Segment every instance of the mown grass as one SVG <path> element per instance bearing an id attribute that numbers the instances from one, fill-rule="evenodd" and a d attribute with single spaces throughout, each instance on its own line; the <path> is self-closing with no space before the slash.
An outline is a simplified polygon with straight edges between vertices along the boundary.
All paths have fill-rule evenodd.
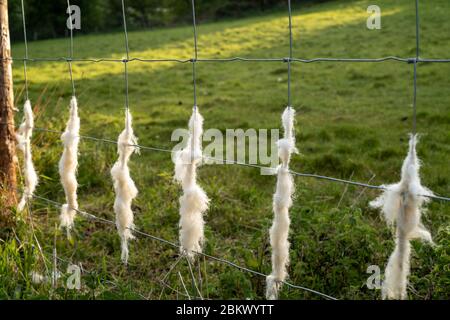
<path id="1" fill-rule="evenodd" d="M 413 66 L 399 62 L 373 63 L 323 63 L 293 64 L 292 102 L 298 112 L 296 129 L 297 144 L 301 154 L 294 156 L 291 166 L 294 170 L 380 184 L 397 182 L 411 127 Z M 290 281 L 340 298 L 355 299 L 379 299 L 380 291 L 366 288 L 367 266 L 378 265 L 383 269 L 393 247 L 392 234 L 377 212 L 368 208 L 368 202 L 378 195 L 375 191 L 304 178 L 296 178 L 295 202 L 292 209 Z M 48 285 L 31 285 L 29 274 L 32 270 L 45 273 L 43 260 L 30 233 L 30 219 L 19 216 L 17 235 L 21 242 L 2 243 L 0 263 L 0 294 L 2 298 L 44 299 L 48 298 L 101 299 L 182 298 L 157 282 L 177 259 L 177 250 L 143 237 L 130 244 L 130 266 L 121 266 L 119 239 L 113 226 L 77 219 L 74 241 L 70 242 L 58 230 L 56 241 L 58 256 L 82 265 L 89 273 L 84 273 L 81 291 L 67 289 L 61 279 L 56 290 Z M 265 273 L 270 273 L 270 250 L 268 234 L 272 216 L 271 203 L 276 178 L 262 175 L 258 170 L 230 165 L 209 165 L 199 168 L 199 179 L 212 201 L 207 215 L 205 252 L 225 258 Z M 392 55 L 411 57 L 415 55 L 415 22 L 413 1 L 380 0 L 377 4 L 382 8 L 382 30 L 367 30 L 366 25 L 368 1 L 340 1 L 293 9 L 294 57 L 376 57 Z M 198 102 L 207 128 L 280 128 L 280 114 L 287 102 L 287 68 L 285 63 L 205 63 L 198 63 Z M 169 140 L 173 129 L 186 127 L 192 104 L 191 64 L 130 62 L 130 105 L 135 121 L 134 126 L 141 145 L 170 148 L 176 143 Z M 438 194 L 449 195 L 450 105 L 450 64 L 421 63 L 418 67 L 418 131 L 423 135 L 417 150 L 423 162 L 422 173 L 423 183 Z M 287 12 L 276 12 L 265 16 L 199 25 L 199 57 L 283 57 L 288 55 Z M 131 159 L 131 171 L 140 192 L 134 204 L 136 224 L 140 229 L 172 241 L 177 241 L 179 187 L 172 180 L 173 165 L 168 154 L 144 151 Z M 81 134 L 114 139 L 122 129 L 124 97 L 123 65 L 119 63 L 77 63 L 73 65 L 82 122 Z M 446 299 L 450 297 L 449 204 L 433 200 L 424 219 L 437 244 L 435 249 L 414 240 L 409 294 L 411 299 Z M 28 64 L 30 94 L 37 116 L 36 127 L 64 130 L 71 90 L 66 64 L 62 62 L 34 62 Z M 114 197 L 109 171 L 116 158 L 115 146 L 82 140 L 80 145 L 79 200 L 81 209 L 114 220 L 112 205 Z M 264 280 L 218 263 L 201 259 L 195 269 L 202 272 L 202 295 L 211 298 L 241 298 L 260 299 L 264 297 Z M 192 27 L 130 32 L 131 57 L 189 59 L 193 53 Z M 450 5 L 446 0 L 421 3 L 421 57 L 449 58 Z M 58 134 L 36 132 L 33 140 L 35 161 L 41 181 L 36 194 L 62 202 L 64 197 L 57 173 L 57 165 L 62 149 Z M 75 58 L 120 58 L 124 56 L 123 33 L 75 37 Z M 32 207 L 34 229 L 46 256 L 51 260 L 58 209 L 36 200 Z M 68 39 L 31 42 L 29 48 L 31 57 L 67 57 Z M 14 62 L 15 97 L 19 108 L 23 100 L 23 71 L 19 61 Z M 166 280 L 169 285 L 183 292 L 176 270 L 180 271 L 187 283 L 190 279 L 186 262 L 182 261 Z M 282 299 L 314 299 L 318 297 L 305 292 L 283 288 Z M 23 56 L 23 44 L 14 44 L 13 56 Z M 60 268 L 63 272 L 66 264 L 60 261 Z"/>

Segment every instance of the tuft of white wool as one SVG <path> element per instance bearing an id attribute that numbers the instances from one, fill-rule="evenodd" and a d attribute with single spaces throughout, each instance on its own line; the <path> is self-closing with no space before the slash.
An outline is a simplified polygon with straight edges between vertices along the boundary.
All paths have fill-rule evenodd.
<path id="1" fill-rule="evenodd" d="M 25 206 L 27 201 L 32 197 L 35 189 L 38 183 L 38 176 L 33 165 L 31 145 L 31 139 L 33 131 L 34 126 L 34 122 L 31 104 L 29 100 L 26 100 L 24 106 L 24 116 L 23 121 L 20 126 L 16 135 L 17 144 L 18 148 L 22 151 L 24 155 L 24 159 L 23 170 L 25 183 L 24 187 L 24 191 L 20 201 L 17 208 L 19 212 L 23 210 Z"/>
<path id="2" fill-rule="evenodd" d="M 35 271 L 32 271 L 30 274 L 31 282 L 35 284 L 39 284 L 46 283 L 48 279 L 47 277 Z"/>
<path id="3" fill-rule="evenodd" d="M 382 293 L 383 299 L 407 299 L 407 290 L 408 278 L 410 271 L 410 245 L 409 241 L 412 239 L 421 239 L 432 244 L 432 239 L 429 231 L 425 228 L 421 222 L 421 216 L 423 212 L 423 206 L 430 200 L 425 196 L 430 196 L 434 194 L 421 184 L 419 172 L 420 166 L 420 161 L 416 154 L 417 135 L 411 135 L 409 143 L 409 151 L 403 163 L 401 173 L 401 179 L 399 183 L 389 185 L 385 186 L 385 190 L 382 195 L 370 203 L 370 206 L 381 209 L 385 219 L 389 225 L 396 225 L 396 231 L 395 248 L 389 259 L 385 272 L 385 279 L 383 283 Z"/>
<path id="4" fill-rule="evenodd" d="M 186 254 L 191 259 L 195 256 L 195 252 L 201 252 L 204 239 L 204 223 L 203 216 L 208 208 L 209 200 L 204 190 L 197 184 L 196 177 L 197 176 L 196 169 L 201 163 L 202 159 L 202 146 L 201 142 L 203 131 L 203 118 L 198 111 L 196 107 L 194 107 L 192 115 L 189 121 L 189 135 L 187 143 L 184 149 L 177 151 L 174 158 L 175 166 L 175 180 L 181 184 L 183 191 L 183 195 L 179 198 L 180 206 L 180 219 L 179 223 L 180 229 L 180 235 L 179 233 L 182 254 Z"/>
<path id="5" fill-rule="evenodd" d="M 128 166 L 129 159 L 133 152 L 139 152 L 136 146 L 137 142 L 137 139 L 134 135 L 132 124 L 132 118 L 129 110 L 126 110 L 125 121 L 125 128 L 118 137 L 117 146 L 118 144 L 118 159 L 111 170 L 111 174 L 114 184 L 114 188 L 116 196 L 114 204 L 114 211 L 116 215 L 116 225 L 121 241 L 121 259 L 126 265 L 128 261 L 128 241 L 134 238 L 132 231 L 134 228 L 134 219 L 133 212 L 131 207 L 132 201 L 137 195 L 138 191 L 133 180 L 132 180 Z"/>
<path id="6" fill-rule="evenodd" d="M 294 183 L 293 178 L 289 170 L 289 165 L 291 154 L 298 151 L 295 147 L 294 125 L 295 111 L 292 107 L 287 107 L 282 115 L 282 122 L 284 129 L 284 138 L 278 141 L 278 153 L 281 163 L 278 167 L 277 172 L 277 179 L 276 190 L 273 199 L 273 207 L 274 217 L 272 226 L 270 230 L 270 241 L 272 249 L 272 271 L 266 280 L 266 298 L 272 300 L 278 298 L 279 290 L 281 286 L 281 282 L 285 280 L 287 276 L 287 267 L 289 263 L 289 249 L 290 245 L 288 238 L 290 222 L 289 213 L 289 209 L 292 205 L 292 198 L 294 191 Z"/>
<path id="7" fill-rule="evenodd" d="M 382 299 L 401 299 L 403 300 L 407 298 L 407 290 L 408 278 L 410 271 L 410 242 L 405 236 L 398 233 L 397 235 L 395 248 L 388 260 L 385 272 L 385 278 L 382 287 Z"/>
<path id="8" fill-rule="evenodd" d="M 65 191 L 66 203 L 62 206 L 60 216 L 60 226 L 65 227 L 68 231 L 73 228 L 74 220 L 78 207 L 77 196 L 77 189 L 78 185 L 76 177 L 78 162 L 78 150 L 79 138 L 80 120 L 78 113 L 77 99 L 74 95 L 71 99 L 70 104 L 69 118 L 65 130 L 61 136 L 64 147 L 63 153 L 59 163 L 59 172 L 61 183 Z"/>
<path id="9" fill-rule="evenodd" d="M 52 277 L 48 276 L 47 276 L 35 271 L 30 272 L 30 274 L 29 275 L 33 284 L 43 284 L 50 283 L 52 279 L 51 278 L 53 277 L 56 281 L 57 280 L 61 278 L 62 276 L 61 272 L 57 271 L 59 270 L 55 270 L 51 272 L 52 274 Z"/>

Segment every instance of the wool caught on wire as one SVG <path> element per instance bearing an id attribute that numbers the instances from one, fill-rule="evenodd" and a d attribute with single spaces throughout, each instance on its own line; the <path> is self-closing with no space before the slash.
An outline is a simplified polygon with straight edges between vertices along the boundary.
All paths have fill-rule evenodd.
<path id="1" fill-rule="evenodd" d="M 26 100 L 23 108 L 24 112 L 24 116 L 23 121 L 20 126 L 16 135 L 17 145 L 19 149 L 23 152 L 24 158 L 23 170 L 25 183 L 24 187 L 24 191 L 20 201 L 17 208 L 19 212 L 23 210 L 26 204 L 27 200 L 31 199 L 38 183 L 38 176 L 36 172 L 33 164 L 31 146 L 31 139 L 33 131 L 34 126 L 34 122 L 32 109 L 30 101 Z"/>
<path id="2" fill-rule="evenodd" d="M 77 195 L 77 189 L 78 185 L 76 177 L 78 162 L 78 153 L 80 121 L 78 114 L 78 108 L 76 96 L 72 96 L 70 103 L 69 119 L 66 125 L 66 128 L 61 137 L 64 147 L 63 153 L 59 163 L 59 172 L 61 183 L 65 191 L 66 203 L 61 207 L 60 222 L 60 226 L 65 227 L 68 233 L 73 227 L 75 215 L 78 208 Z"/>
<path id="3" fill-rule="evenodd" d="M 179 200 L 180 204 L 180 219 L 179 223 L 180 231 L 179 235 L 182 254 L 186 254 L 191 259 L 195 256 L 195 252 L 201 252 L 204 239 L 204 223 L 203 216 L 208 208 L 209 200 L 204 190 L 197 184 L 196 177 L 197 176 L 196 169 L 202 162 L 202 146 L 201 142 L 203 131 L 203 118 L 198 111 L 196 106 L 194 107 L 192 115 L 189 121 L 189 136 L 185 148 L 176 152 L 174 156 L 175 168 L 175 173 L 174 178 L 182 185 L 183 193 Z"/>
<path id="4" fill-rule="evenodd" d="M 421 217 L 424 210 L 422 206 L 430 200 L 427 196 L 433 196 L 432 192 L 421 184 L 419 172 L 420 164 L 416 151 L 417 135 L 411 135 L 409 143 L 409 152 L 403 163 L 401 173 L 401 179 L 399 183 L 388 185 L 382 195 L 370 203 L 370 206 L 381 209 L 385 219 L 389 225 L 396 225 L 396 229 L 395 248 L 389 259 L 385 272 L 385 278 L 382 289 L 382 295 L 383 299 L 407 299 L 407 290 L 408 278 L 410 271 L 410 240 L 415 239 L 421 239 L 432 244 L 432 239 L 430 233 L 423 225 L 421 221 Z"/>
<path id="5" fill-rule="evenodd" d="M 137 143 L 137 139 L 134 134 L 132 126 L 132 117 L 128 109 L 125 112 L 125 128 L 121 133 L 118 138 L 117 144 L 119 157 L 111 170 L 111 175 L 113 180 L 115 193 L 114 211 L 116 215 L 116 225 L 121 241 L 121 259 L 124 264 L 127 264 L 129 252 L 128 249 L 128 241 L 134 238 L 132 231 L 134 228 L 134 219 L 133 212 L 131 207 L 132 201 L 137 195 L 138 191 L 133 180 L 132 180 L 128 166 L 129 159 L 133 152 L 138 153 L 139 149 L 136 147 Z"/>
<path id="6" fill-rule="evenodd" d="M 272 226 L 270 230 L 270 241 L 272 249 L 272 273 L 266 278 L 266 299 L 277 299 L 281 283 L 286 279 L 287 273 L 286 269 L 289 262 L 289 249 L 290 245 L 288 238 L 290 222 L 289 213 L 289 209 L 292 205 L 292 198 L 294 191 L 294 185 L 293 178 L 289 170 L 289 164 L 292 153 L 296 153 L 295 143 L 294 126 L 295 110 L 288 106 L 282 114 L 282 122 L 284 129 L 284 138 L 277 141 L 278 149 L 278 153 L 281 163 L 277 169 L 277 179 L 276 190 L 273 199 L 273 207 L 274 217 Z"/>

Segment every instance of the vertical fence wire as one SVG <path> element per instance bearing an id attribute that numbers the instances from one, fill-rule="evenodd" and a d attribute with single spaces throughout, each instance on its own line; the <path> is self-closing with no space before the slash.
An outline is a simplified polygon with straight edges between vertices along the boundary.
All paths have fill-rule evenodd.
<path id="1" fill-rule="evenodd" d="M 287 92 L 288 98 L 288 105 L 289 109 L 292 105 L 291 96 L 291 63 L 293 56 L 293 45 L 292 24 L 292 17 L 291 0 L 288 0 L 288 4 L 289 32 L 289 58 L 287 59 L 288 71 L 288 94 Z"/>
<path id="2" fill-rule="evenodd" d="M 72 64 L 73 56 L 73 46 L 74 48 L 73 41 L 73 29 L 74 27 L 72 23 L 72 19 L 70 2 L 71 1 L 67 0 L 67 4 L 68 8 L 67 7 L 67 12 L 69 15 L 68 21 L 69 21 L 70 36 L 69 49 L 69 58 L 67 59 L 72 89 L 72 96 L 75 97 L 76 93 L 74 81 L 73 76 Z"/>
<path id="3" fill-rule="evenodd" d="M 198 54 L 197 33 L 196 21 L 195 6 L 195 0 L 191 0 L 192 12 L 192 23 L 193 27 L 194 45 L 194 56 L 192 59 L 192 74 L 193 80 L 192 78 L 193 86 L 193 93 L 194 109 L 198 108 L 197 107 L 197 98 L 196 77 L 196 63 L 198 58 Z"/>
<path id="4" fill-rule="evenodd" d="M 24 0 L 21 0 L 21 7 L 22 17 L 23 27 L 24 45 L 25 51 L 23 64 L 24 68 L 24 72 L 25 92 L 26 100 L 29 100 L 28 79 L 27 74 L 27 70 L 28 50 L 27 35 L 26 26 L 26 22 L 24 6 Z"/>
<path id="5" fill-rule="evenodd" d="M 194 147 L 195 141 L 195 133 L 197 114 L 198 109 L 197 104 L 197 96 L 196 73 L 196 65 L 198 57 L 197 28 L 196 23 L 195 4 L 195 0 L 191 0 L 192 12 L 192 19 L 194 47 L 194 56 L 192 59 L 192 72 L 193 94 L 193 122 L 192 126 L 191 149 L 191 158 L 190 160 L 193 164 L 195 153 Z"/>
<path id="6" fill-rule="evenodd" d="M 419 0 L 415 0 L 415 28 L 416 50 L 416 56 L 414 60 L 413 69 L 413 101 L 412 132 L 413 136 L 417 131 L 417 115 L 416 117 L 417 111 L 417 65 L 419 60 L 420 50 L 420 37 L 419 33 L 420 31 L 419 8 Z"/>
<path id="7" fill-rule="evenodd" d="M 412 134 L 415 135 L 417 130 L 416 110 L 417 108 L 417 61 L 414 61 L 413 68 L 413 107 L 412 126 Z"/>
<path id="8" fill-rule="evenodd" d="M 124 0 L 121 1 L 122 9 L 122 16 L 123 20 L 124 36 L 126 53 L 126 57 L 127 58 L 123 59 L 124 67 L 125 90 L 125 109 L 128 111 L 129 109 L 129 92 L 128 71 L 128 67 L 127 65 L 129 61 L 129 49 L 128 34 L 127 29 L 126 16 L 125 5 Z M 126 113 L 128 117 L 128 112 L 127 113 L 126 111 Z"/>
<path id="9" fill-rule="evenodd" d="M 420 53 L 420 39 L 419 34 L 420 30 L 420 26 L 419 7 L 419 0 L 416 0 L 415 3 L 415 16 L 416 26 L 415 24 L 416 32 L 416 57 L 418 60 Z"/>

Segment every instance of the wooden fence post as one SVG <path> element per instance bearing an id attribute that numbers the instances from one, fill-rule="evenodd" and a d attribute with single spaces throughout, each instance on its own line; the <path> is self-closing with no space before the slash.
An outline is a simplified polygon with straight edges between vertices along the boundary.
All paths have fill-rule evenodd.
<path id="1" fill-rule="evenodd" d="M 12 225 L 12 207 L 17 204 L 16 187 L 16 164 L 17 160 L 15 150 L 14 102 L 13 91 L 11 50 L 9 30 L 8 13 L 8 0 L 0 0 L 0 59 L 1 63 L 0 68 L 0 228 Z"/>

